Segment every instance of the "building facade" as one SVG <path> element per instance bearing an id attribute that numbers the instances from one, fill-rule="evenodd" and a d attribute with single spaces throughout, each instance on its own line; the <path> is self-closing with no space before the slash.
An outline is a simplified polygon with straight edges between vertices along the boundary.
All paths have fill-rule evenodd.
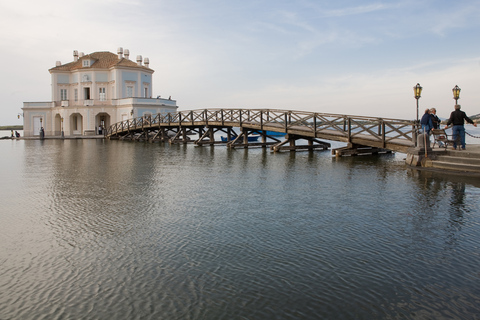
<path id="1" fill-rule="evenodd" d="M 118 48 L 117 54 L 109 52 L 96 52 L 86 55 L 73 51 L 74 61 L 63 65 L 58 60 L 54 68 L 48 69 L 51 75 L 52 101 L 48 102 L 23 102 L 24 136 L 28 137 L 39 136 L 43 127 L 45 136 L 76 136 L 101 134 L 103 129 L 114 123 L 136 117 L 177 112 L 176 100 L 160 98 L 152 98 L 153 85 L 152 80 L 153 70 L 149 68 L 149 59 L 138 55 L 135 62 L 129 59 L 129 49 Z"/>

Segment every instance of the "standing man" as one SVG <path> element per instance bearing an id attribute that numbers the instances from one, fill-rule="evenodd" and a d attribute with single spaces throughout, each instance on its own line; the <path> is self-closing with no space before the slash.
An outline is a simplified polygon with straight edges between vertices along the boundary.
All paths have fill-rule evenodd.
<path id="1" fill-rule="evenodd" d="M 430 113 L 430 109 L 426 108 L 425 112 L 421 119 L 420 123 L 422 126 L 423 133 L 429 135 L 430 133 L 430 131 L 433 127 L 432 119 Z"/>
<path id="2" fill-rule="evenodd" d="M 458 139 L 460 139 L 461 146 L 461 150 L 465 150 L 465 133 L 464 122 L 466 121 L 472 124 L 477 128 L 477 124 L 473 122 L 470 118 L 467 117 L 466 113 L 460 110 L 461 106 L 457 104 L 455 107 L 455 111 L 452 112 L 445 128 L 446 129 L 451 124 L 453 124 L 452 132 L 454 141 L 453 146 L 454 151 L 457 146 Z"/>

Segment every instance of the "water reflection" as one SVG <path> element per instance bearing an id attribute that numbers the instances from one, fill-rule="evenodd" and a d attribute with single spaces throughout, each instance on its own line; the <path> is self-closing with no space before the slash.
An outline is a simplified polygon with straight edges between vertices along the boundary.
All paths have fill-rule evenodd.
<path id="1" fill-rule="evenodd" d="M 0 318 L 64 318 L 203 319 L 232 318 L 242 319 L 391 318 L 440 317 L 467 318 L 479 311 L 476 301 L 480 298 L 478 268 L 480 257 L 475 254 L 480 235 L 479 201 L 480 188 L 469 181 L 405 169 L 403 160 L 395 156 L 345 158 L 332 160 L 330 152 L 273 153 L 268 149 L 231 149 L 220 147 L 85 140 L 53 141 L 24 141 L 21 145 L 3 145 L 8 155 L 2 158 L 2 164 L 17 172 L 5 174 L 11 188 L 0 194 L 0 199 L 14 214 L 2 212 L 0 266 Z M 20 190 L 24 193 L 16 204 L 9 198 Z"/>
<path id="2" fill-rule="evenodd" d="M 451 182 L 452 193 L 451 204 L 452 208 L 458 208 L 460 212 L 461 211 L 466 208 L 465 207 L 465 187 L 466 187 L 464 182 L 453 182 L 452 184 Z"/>

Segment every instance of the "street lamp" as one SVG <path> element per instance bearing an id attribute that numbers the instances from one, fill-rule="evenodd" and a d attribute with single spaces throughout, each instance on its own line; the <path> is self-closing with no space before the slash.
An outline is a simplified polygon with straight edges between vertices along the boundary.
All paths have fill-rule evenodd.
<path id="1" fill-rule="evenodd" d="M 65 118 L 61 117 L 61 136 L 63 140 L 64 136 L 64 134 L 63 123 L 64 119 Z"/>
<path id="2" fill-rule="evenodd" d="M 421 96 L 422 88 L 418 82 L 417 85 L 413 87 L 414 91 L 414 96 L 417 102 L 416 105 L 416 119 L 418 123 L 419 117 L 419 103 L 418 101 Z"/>
<path id="3" fill-rule="evenodd" d="M 455 99 L 455 103 L 457 106 L 458 102 L 458 101 L 461 89 L 460 89 L 457 84 L 452 90 L 453 92 L 453 99 Z"/>

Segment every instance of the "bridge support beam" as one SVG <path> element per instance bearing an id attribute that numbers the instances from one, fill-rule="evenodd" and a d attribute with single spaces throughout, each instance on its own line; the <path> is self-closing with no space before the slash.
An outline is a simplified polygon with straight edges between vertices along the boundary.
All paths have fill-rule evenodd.
<path id="1" fill-rule="evenodd" d="M 332 151 L 332 155 L 335 155 L 336 157 L 347 156 L 370 155 L 379 154 L 392 153 L 392 150 L 387 149 L 368 146 L 361 145 L 350 143 L 345 147 L 334 149 Z"/>
<path id="2" fill-rule="evenodd" d="M 207 130 L 206 134 L 204 131 L 204 127 L 203 125 L 199 126 L 195 126 L 186 126 L 178 127 L 178 129 L 176 133 L 169 141 L 171 144 L 176 143 L 184 143 L 182 144 L 190 143 L 195 142 L 193 143 L 201 144 L 198 142 L 204 139 L 205 135 L 211 133 Z M 200 138 L 196 140 L 191 139 L 189 136 L 197 134 Z"/>
<path id="3" fill-rule="evenodd" d="M 150 142 L 160 141 L 163 142 L 169 141 L 170 137 L 169 136 L 169 132 L 171 129 L 167 127 L 160 127 L 157 132 L 156 132 L 152 138 L 150 138 Z M 171 133 L 174 135 L 177 133 Z"/>
<path id="4" fill-rule="evenodd" d="M 234 149 L 235 148 L 243 148 L 256 147 L 260 147 L 264 148 L 269 145 L 275 144 L 275 142 L 267 142 L 267 137 L 265 134 L 261 135 L 262 139 L 262 142 L 257 142 L 249 141 L 249 135 L 254 134 L 258 134 L 259 132 L 258 130 L 242 127 L 241 129 L 241 133 L 233 140 L 227 143 L 227 147 Z M 230 136 L 229 139 L 231 139 Z"/>
<path id="5" fill-rule="evenodd" d="M 133 140 L 134 138 L 134 133 L 132 132 L 128 132 L 128 133 L 122 136 L 120 136 L 119 140 Z"/>
<path id="6" fill-rule="evenodd" d="M 230 141 L 231 137 L 236 135 L 231 126 L 207 126 L 205 131 L 201 134 L 199 134 L 199 139 L 197 139 L 194 143 L 200 146 L 203 145 L 211 145 L 224 143 L 225 142 L 215 140 L 215 133 L 222 132 L 226 134 L 229 140 L 227 141 Z M 205 129 L 204 127 L 202 131 Z"/>
<path id="7" fill-rule="evenodd" d="M 277 143 L 270 147 L 274 152 L 285 151 L 311 150 L 320 149 L 324 150 L 328 149 L 331 145 L 330 143 L 324 142 L 312 137 L 307 137 L 290 134 L 288 134 L 283 142 Z M 309 145 L 296 145 L 297 140 L 307 140 Z M 288 143 L 288 146 L 284 146 Z"/>

